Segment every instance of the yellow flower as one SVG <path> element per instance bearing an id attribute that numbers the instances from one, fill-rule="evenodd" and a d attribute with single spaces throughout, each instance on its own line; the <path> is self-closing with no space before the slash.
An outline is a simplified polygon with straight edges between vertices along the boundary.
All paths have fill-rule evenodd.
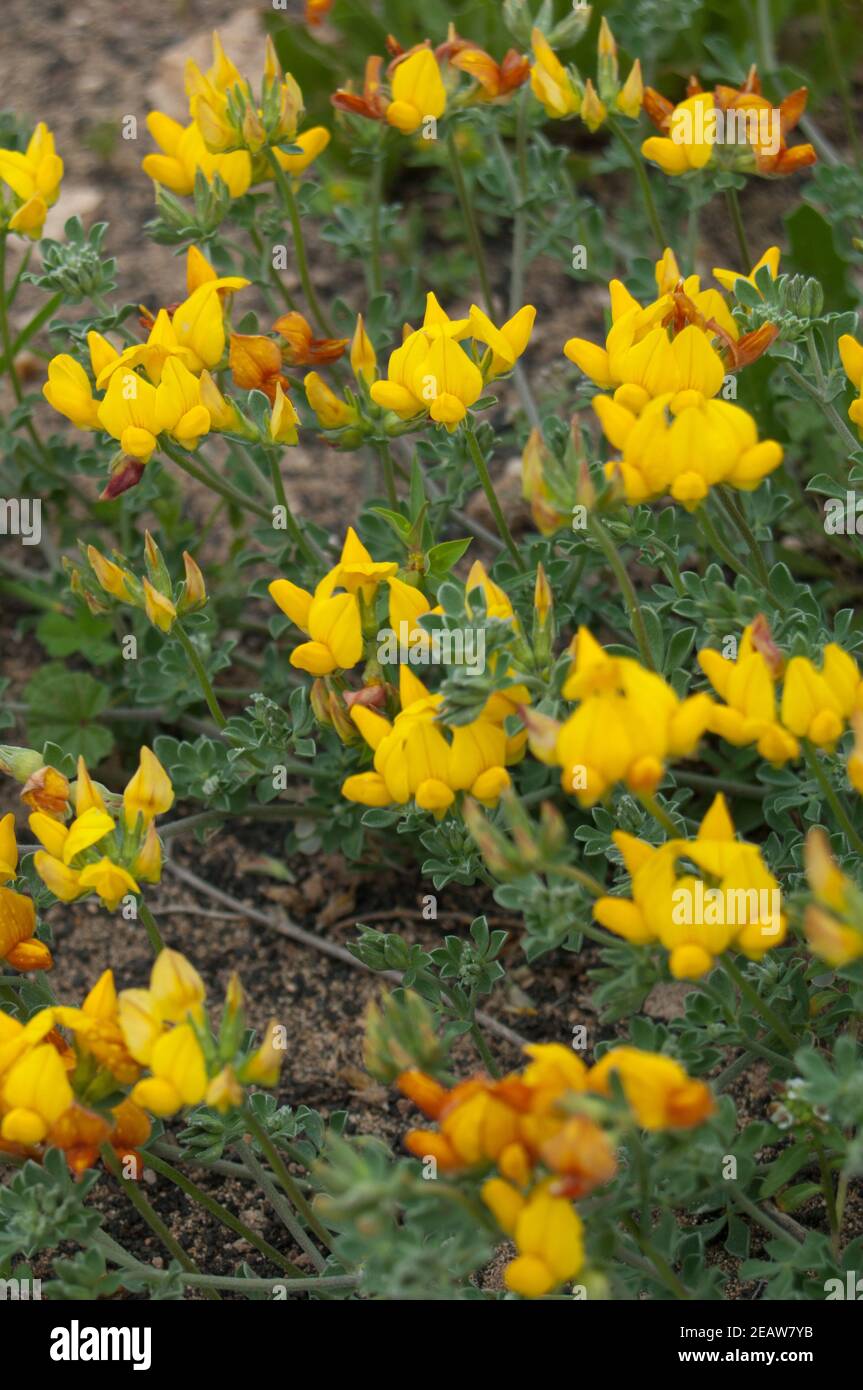
<path id="1" fill-rule="evenodd" d="M 151 970 L 150 993 L 160 1017 L 163 1021 L 174 1023 L 186 1022 L 189 1018 L 200 1019 L 205 995 L 204 985 L 199 973 L 187 958 L 177 951 L 165 948 L 158 955 Z"/>
<path id="2" fill-rule="evenodd" d="M 355 704 L 351 708 L 351 717 L 368 745 L 374 750 L 374 772 L 353 775 L 344 782 L 341 793 L 349 800 L 373 806 L 414 802 L 440 819 L 451 806 L 460 790 L 491 806 L 511 782 L 505 766 L 507 759 L 507 742 L 503 727 L 483 718 L 452 728 L 450 743 L 436 719 L 442 696 L 432 695 L 404 664 L 399 670 L 401 710 L 393 723 L 373 710 Z"/>
<path id="3" fill-rule="evenodd" d="M 780 247 L 772 246 L 767 249 L 752 268 L 748 275 L 721 268 L 714 268 L 712 274 L 725 290 L 733 293 L 738 280 L 743 280 L 757 289 L 755 278 L 758 271 L 766 266 L 772 279 L 777 278 L 781 254 Z"/>
<path id="4" fill-rule="evenodd" d="M 824 647 L 820 672 L 807 657 L 793 657 L 789 662 L 785 673 L 781 706 L 781 720 L 786 729 L 799 738 L 806 738 L 817 747 L 831 749 L 841 735 L 854 709 L 860 705 L 860 674 L 854 659 L 837 645 L 832 643 Z"/>
<path id="5" fill-rule="evenodd" d="M 183 1107 L 198 1104 L 204 1100 L 208 1087 L 205 1059 L 193 1028 L 187 1024 L 181 1024 L 160 1036 L 153 1046 L 149 1062 L 151 1075 L 138 1082 L 131 1093 L 132 1102 L 160 1117 L 169 1117 Z"/>
<path id="6" fill-rule="evenodd" d="M 594 804 L 619 780 L 635 792 L 654 792 L 662 777 L 667 758 L 691 756 L 707 726 L 712 701 L 703 693 L 680 700 L 661 676 L 648 671 L 632 658 L 608 658 L 587 630 L 582 627 L 578 635 L 575 664 L 563 688 L 564 697 L 581 699 L 579 707 L 561 727 L 556 740 L 555 759 L 562 769 L 561 784 L 566 792 L 576 795 L 583 807 Z"/>
<path id="7" fill-rule="evenodd" d="M 578 115 L 581 109 L 581 94 L 567 71 L 556 56 L 540 29 L 534 27 L 531 37 L 534 58 L 530 78 L 531 91 L 542 104 L 548 116 L 554 119 L 561 119 L 571 115 Z"/>
<path id="8" fill-rule="evenodd" d="M 98 403 L 94 397 L 90 381 L 83 367 L 70 354 L 59 354 L 51 359 L 48 368 L 48 381 L 43 385 L 42 392 L 51 406 L 80 429 L 94 429 L 98 423 Z"/>
<path id="9" fill-rule="evenodd" d="M 710 1090 L 705 1083 L 690 1078 L 680 1064 L 668 1057 L 624 1046 L 610 1049 L 590 1070 L 588 1080 L 589 1089 L 604 1095 L 611 1094 L 610 1080 L 613 1074 L 619 1077 L 627 1101 L 634 1111 L 640 1125 L 647 1130 L 690 1128 L 701 1123 L 713 1113 L 715 1106 Z"/>
<path id="10" fill-rule="evenodd" d="M 139 758 L 139 767 L 128 783 L 123 794 L 123 802 L 126 825 L 131 829 L 135 828 L 138 816 L 142 817 L 144 826 L 148 826 L 153 819 L 169 810 L 174 803 L 174 794 L 170 779 L 159 761 L 149 748 L 141 747 Z"/>
<path id="11" fill-rule="evenodd" d="M 176 607 L 171 600 L 156 590 L 147 577 L 142 580 L 146 616 L 153 625 L 163 632 L 169 633 L 177 617 Z"/>
<path id="12" fill-rule="evenodd" d="M 300 147 L 301 153 L 287 154 L 275 147 L 273 152 L 278 162 L 285 171 L 295 176 L 304 172 L 328 146 L 331 138 L 330 132 L 325 127 L 315 126 L 293 137 L 291 143 Z"/>
<path id="13" fill-rule="evenodd" d="M 569 1200 L 552 1194 L 553 1182 L 545 1182 L 532 1191 L 520 1207 L 511 1198 L 506 1211 L 499 1193 L 490 1194 L 484 1185 L 483 1199 L 494 1203 L 492 1208 L 498 1220 L 514 1221 L 508 1230 L 514 1240 L 518 1254 L 506 1267 L 503 1278 L 508 1289 L 526 1298 L 541 1297 L 577 1275 L 584 1261 L 583 1226 L 580 1218 Z"/>
<path id="14" fill-rule="evenodd" d="M 7 813 L 0 821 L 0 884 L 11 881 L 16 877 L 18 861 L 18 852 L 15 829 L 15 818 L 13 813 Z"/>
<path id="15" fill-rule="evenodd" d="M 379 584 L 397 573 L 398 565 L 394 562 L 376 562 L 360 540 L 353 527 L 348 526 L 339 562 L 335 572 L 337 584 L 353 594 L 361 593 L 366 604 L 370 603 Z"/>
<path id="16" fill-rule="evenodd" d="M 703 502 L 712 487 L 722 483 L 749 492 L 782 463 L 783 450 L 776 440 L 759 440 L 756 422 L 747 411 L 729 402 L 707 399 L 702 392 L 692 389 L 651 399 L 638 414 L 605 396 L 594 397 L 593 405 L 606 436 L 622 457 L 605 465 L 606 477 L 620 476 L 627 502 L 635 504 L 669 494 L 691 512 Z"/>
<path id="17" fill-rule="evenodd" d="M 319 582 L 313 595 L 286 579 L 277 579 L 268 586 L 271 597 L 292 622 L 309 636 L 310 640 L 295 648 L 290 657 L 290 664 L 315 676 L 327 675 L 338 669 L 350 669 L 359 661 L 363 651 L 363 640 L 359 606 L 354 593 L 332 593 L 339 582 L 339 572 L 337 566 Z"/>
<path id="18" fill-rule="evenodd" d="M 709 648 L 702 649 L 698 655 L 698 663 L 724 704 L 714 703 L 711 709 L 709 726 L 712 731 L 737 747 L 756 743 L 763 758 L 778 764 L 800 755 L 798 741 L 777 721 L 775 679 L 778 673 L 753 639 L 754 628 L 751 624 L 744 630 L 736 659 L 732 660 Z"/>
<path id="19" fill-rule="evenodd" d="M 59 1118 L 72 1104 L 74 1097 L 60 1055 L 51 1044 L 42 1044 L 29 1051 L 10 1068 L 0 1087 L 0 1107 L 4 1111 L 0 1133 L 7 1142 L 32 1146 L 41 1142 Z"/>
<path id="20" fill-rule="evenodd" d="M 200 385 L 198 380 L 186 366 L 175 357 L 166 362 L 162 372 L 160 384 L 155 391 L 155 419 L 158 434 L 164 431 L 186 449 L 195 450 L 201 437 L 209 431 L 210 423 L 209 413 L 201 401 Z"/>
<path id="21" fill-rule="evenodd" d="M 209 151 L 198 126 L 194 121 L 185 127 L 162 112 L 154 111 L 146 119 L 147 128 L 162 153 L 147 155 L 142 162 L 143 171 L 157 184 L 180 196 L 189 196 L 193 193 L 196 173 L 200 171 L 211 185 L 216 175 L 227 185 L 232 198 L 241 197 L 250 187 L 252 175 L 251 157 L 245 149 L 220 154 Z"/>
<path id="22" fill-rule="evenodd" d="M 669 970 L 675 979 L 699 979 L 714 967 L 717 957 L 733 945 L 755 960 L 784 940 L 787 923 L 782 911 L 778 883 L 765 866 L 758 847 L 738 842 L 723 796 L 718 795 L 705 816 L 694 841 L 673 839 L 657 849 L 619 830 L 612 835 L 631 877 L 631 899 L 606 895 L 595 902 L 594 915 L 603 926 L 636 946 L 659 941 L 669 953 Z M 708 887 L 689 873 L 676 877 L 676 864 L 682 856 L 714 877 L 718 886 Z"/>
<path id="23" fill-rule="evenodd" d="M 12 190 L 18 205 L 9 222 L 9 229 L 33 239 L 41 234 L 48 208 L 56 201 L 64 171 L 63 161 L 56 153 L 53 136 L 44 122 L 38 122 L 24 152 L 0 148 L 0 180 Z"/>
<path id="24" fill-rule="evenodd" d="M 714 101 L 712 93 L 699 92 L 687 98 L 673 109 L 668 120 L 668 136 L 651 137 L 642 142 L 641 153 L 646 159 L 658 165 L 666 174 L 678 175 L 703 168 L 712 160 L 714 144 L 707 137 L 709 124 L 713 121 Z"/>
<path id="25" fill-rule="evenodd" d="M 94 546 L 90 545 L 87 548 L 87 558 L 101 588 L 107 593 L 121 602 L 133 603 L 138 581 L 132 573 L 104 557 Z"/>
<path id="26" fill-rule="evenodd" d="M 274 401 L 269 424 L 269 437 L 275 443 L 292 445 L 297 444 L 299 417 L 291 399 L 285 394 L 280 383 L 277 383 Z"/>
<path id="27" fill-rule="evenodd" d="M 423 46 L 397 63 L 391 82 L 391 100 L 386 109 L 386 121 L 404 134 L 413 134 L 428 117 L 439 118 L 446 110 L 446 92 L 437 61 L 431 48 Z"/>
<path id="28" fill-rule="evenodd" d="M 280 1026 L 275 1021 L 271 1021 L 268 1026 L 262 1043 L 248 1059 L 242 1070 L 242 1078 L 245 1083 L 271 1087 L 275 1086 L 278 1081 L 285 1053 Z"/>
<path id="29" fill-rule="evenodd" d="M 120 445 L 125 454 L 146 463 L 156 448 L 159 430 L 156 402 L 156 387 L 130 371 L 117 371 L 111 377 L 107 391 L 97 410 L 98 422 Z"/>
<path id="30" fill-rule="evenodd" d="M 804 848 L 804 857 L 807 877 L 816 902 L 807 907 L 804 918 L 804 929 L 811 950 L 834 969 L 840 969 L 863 956 L 863 896 L 854 883 L 841 872 L 832 857 L 828 838 L 820 828 L 814 827 L 808 831 Z"/>
<path id="31" fill-rule="evenodd" d="M 115 910 L 123 898 L 129 894 L 136 896 L 140 894 L 139 885 L 129 872 L 104 855 L 99 861 L 85 865 L 77 876 L 79 888 L 82 892 L 93 890 L 109 910 Z"/>
<path id="32" fill-rule="evenodd" d="M 234 402 L 224 396 L 208 371 L 204 369 L 201 373 L 199 380 L 200 401 L 210 416 L 210 431 L 240 433 L 243 429 L 243 419 Z"/>
<path id="33" fill-rule="evenodd" d="M 863 345 L 849 334 L 844 334 L 837 340 L 843 366 L 849 381 L 858 393 L 858 397 L 849 407 L 848 416 L 858 426 L 863 436 Z"/>
<path id="34" fill-rule="evenodd" d="M 484 374 L 485 381 L 489 382 L 504 373 L 510 371 L 526 349 L 534 324 L 537 309 L 531 305 L 524 306 L 498 329 L 484 312 L 473 304 L 470 311 L 470 330 L 473 337 L 492 349 L 492 362 Z"/>
<path id="35" fill-rule="evenodd" d="M 338 397 L 317 372 L 311 372 L 304 377 L 304 385 L 309 406 L 314 412 L 322 429 L 338 429 L 357 422 L 358 416 L 357 410 Z"/>
<path id="36" fill-rule="evenodd" d="M 350 361 L 352 370 L 357 380 L 362 381 L 369 387 L 377 377 L 377 361 L 374 347 L 366 331 L 362 315 L 358 314 L 355 330 L 350 349 Z"/>

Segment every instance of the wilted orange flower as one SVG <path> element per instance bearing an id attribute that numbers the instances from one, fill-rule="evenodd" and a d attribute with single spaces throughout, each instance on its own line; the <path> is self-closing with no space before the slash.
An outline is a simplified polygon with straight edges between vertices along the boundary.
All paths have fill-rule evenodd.
<path id="1" fill-rule="evenodd" d="M 528 79 L 530 72 L 530 59 L 511 47 L 499 64 L 484 50 L 472 42 L 459 36 L 451 23 L 447 40 L 436 51 L 436 57 L 475 79 L 478 84 L 478 95 L 481 100 L 493 100 L 507 95 L 518 88 Z"/>
<path id="2" fill-rule="evenodd" d="M 229 364 L 234 383 L 242 389 L 262 391 L 274 405 L 276 396 L 276 389 L 279 384 L 287 392 L 291 386 L 282 373 L 282 354 L 278 345 L 274 340 L 263 335 L 230 333 Z"/>
<path id="3" fill-rule="evenodd" d="M 347 339 L 314 338 L 312 327 L 301 313 L 294 310 L 279 317 L 273 324 L 273 328 L 285 341 L 287 345 L 282 351 L 282 360 L 292 365 L 320 364 L 335 361 L 343 355 L 348 342 Z"/>
<path id="4" fill-rule="evenodd" d="M 22 789 L 21 799 L 35 811 L 41 811 L 57 819 L 63 819 L 68 808 L 70 791 L 68 779 L 57 770 L 47 765 L 36 770 L 27 780 Z"/>
<path id="5" fill-rule="evenodd" d="M 331 102 L 337 109 L 369 119 L 385 121 L 389 101 L 382 89 L 381 72 L 383 65 L 383 58 L 377 54 L 367 57 L 362 95 L 355 94 L 350 86 L 338 89 L 331 97 Z"/>
<path id="6" fill-rule="evenodd" d="M 321 24 L 333 6 L 334 0 L 306 0 L 305 9 L 305 22 L 311 27 L 316 27 Z"/>

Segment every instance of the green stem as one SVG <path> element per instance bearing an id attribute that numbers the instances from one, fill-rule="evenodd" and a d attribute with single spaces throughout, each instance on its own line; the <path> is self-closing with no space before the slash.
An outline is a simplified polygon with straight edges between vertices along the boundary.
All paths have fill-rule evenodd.
<path id="1" fill-rule="evenodd" d="M 734 1184 L 729 1184 L 729 1194 L 734 1202 L 755 1222 L 774 1238 L 794 1243 L 794 1239 L 789 1232 L 785 1230 L 774 1221 L 765 1213 Z"/>
<path id="2" fill-rule="evenodd" d="M 718 488 L 715 495 L 739 532 L 750 554 L 757 578 L 767 591 L 775 598 L 772 592 L 769 571 L 762 551 L 748 522 L 743 510 L 731 493 L 722 488 Z"/>
<path id="3" fill-rule="evenodd" d="M 744 223 L 736 189 L 732 187 L 725 189 L 726 204 L 734 229 L 743 266 L 744 273 L 748 274 L 754 264 L 749 247 Z"/>
<path id="4" fill-rule="evenodd" d="M 720 964 L 737 988 L 773 1033 L 785 1045 L 792 1059 L 800 1044 L 784 1022 L 756 989 L 726 952 L 720 958 Z"/>
<path id="5" fill-rule="evenodd" d="M 182 626 L 181 621 L 175 621 L 170 634 L 177 638 L 183 648 L 190 665 L 197 679 L 212 717 L 221 729 L 225 727 L 228 721 L 222 710 L 205 668 L 197 651 Z"/>
<path id="6" fill-rule="evenodd" d="M 633 634 L 637 644 L 642 663 L 652 672 L 656 669 L 650 648 L 643 616 L 635 589 L 612 538 L 600 518 L 588 511 L 588 529 L 601 548 L 615 577 L 627 610 Z"/>
<path id="7" fill-rule="evenodd" d="M 806 377 L 787 361 L 783 363 L 787 373 L 820 407 L 847 449 L 852 453 L 860 452 L 861 444 L 855 437 L 831 401 L 827 401 L 819 390 L 808 381 Z M 817 367 L 820 374 L 820 361 Z"/>
<path id="8" fill-rule="evenodd" d="M 298 1219 L 287 1198 L 279 1190 L 270 1174 L 258 1160 L 251 1148 L 242 1139 L 234 1142 L 234 1148 L 245 1164 L 248 1172 L 255 1179 L 274 1210 L 295 1242 L 308 1257 L 319 1272 L 325 1267 L 325 1260 L 318 1249 L 311 1240 L 302 1224 Z"/>
<path id="9" fill-rule="evenodd" d="M 260 1124 L 251 1107 L 247 1104 L 243 1113 L 247 1124 L 269 1162 L 277 1179 L 304 1223 L 327 1249 L 332 1249 L 332 1237 L 322 1224 L 290 1174 L 280 1154 L 264 1128 Z"/>
<path id="10" fill-rule="evenodd" d="M 305 559 L 312 565 L 316 565 L 319 560 L 299 525 L 288 501 L 280 468 L 278 454 L 275 449 L 268 450 L 273 489 L 278 503 L 284 510 L 288 530 L 298 549 Z"/>
<path id="11" fill-rule="evenodd" d="M 490 1077 L 497 1079 L 501 1075 L 499 1070 L 478 1025 L 475 1020 L 471 1023 L 470 1033 L 478 1053 Z"/>
<path id="12" fill-rule="evenodd" d="M 752 584 L 757 587 L 757 582 L 753 573 L 725 544 L 718 534 L 709 515 L 706 506 L 702 504 L 694 514 L 697 523 L 702 531 L 709 549 L 712 549 L 725 565 L 735 573 L 745 578 Z"/>
<path id="13" fill-rule="evenodd" d="M 35 335 L 62 302 L 62 295 L 58 293 L 49 300 L 18 334 L 11 346 L 11 355 L 12 361 L 20 353 L 31 337 Z M 7 364 L 5 353 L 0 365 L 0 369 L 5 369 Z M 8 302 L 11 303 L 11 294 Z"/>
<path id="14" fill-rule="evenodd" d="M 804 739 L 802 743 L 806 763 L 834 814 L 851 847 L 859 854 L 863 854 L 863 840 L 854 827 L 849 814 L 832 785 L 819 760 L 815 749 L 808 739 Z"/>
<path id="15" fill-rule="evenodd" d="M 110 1144 L 104 1143 L 100 1151 L 103 1162 L 116 1179 L 139 1214 L 164 1245 L 169 1252 L 188 1273 L 200 1277 L 201 1273 L 194 1261 L 186 1253 L 135 1183 L 124 1176 L 120 1162 Z M 216 1292 L 209 1292 L 204 1295 L 216 1300 L 220 1297 Z"/>
<path id="16" fill-rule="evenodd" d="M 659 803 L 653 793 L 639 792 L 638 797 L 644 807 L 671 839 L 680 839 L 682 834 L 664 808 Z"/>
<path id="17" fill-rule="evenodd" d="M 649 1260 L 658 1278 L 677 1299 L 684 1300 L 690 1299 L 691 1295 L 674 1272 L 664 1257 L 652 1245 L 631 1216 L 624 1214 L 621 1218 L 621 1223 L 636 1242 L 643 1255 Z"/>
<path id="18" fill-rule="evenodd" d="M 219 477 L 205 468 L 193 462 L 168 443 L 163 435 L 160 440 L 160 449 L 187 474 L 236 506 L 265 521 L 272 525 L 272 512 L 262 505 L 254 501 L 228 481 Z"/>
<path id="19" fill-rule="evenodd" d="M 154 955 L 158 956 L 164 948 L 164 942 L 156 922 L 148 906 L 142 897 L 138 905 L 138 916 L 143 923 Z"/>
<path id="20" fill-rule="evenodd" d="M 839 1231 L 839 1225 L 835 1191 L 827 1157 L 824 1147 L 817 1135 L 812 1134 L 812 1144 L 818 1159 L 821 1189 L 825 1204 L 834 1253 L 838 1253 L 836 1249 Z"/>
<path id="21" fill-rule="evenodd" d="M 475 215 L 459 158 L 452 121 L 447 123 L 446 148 L 455 189 L 461 208 L 477 272 L 479 277 L 484 307 L 488 314 L 492 314 L 492 299 L 490 283 L 483 247 Z"/>
<path id="22" fill-rule="evenodd" d="M 385 490 L 389 507 L 393 509 L 397 509 L 398 501 L 395 482 L 393 457 L 388 443 L 382 440 L 378 442 L 377 448 L 382 470 Z"/>
<path id="23" fill-rule="evenodd" d="M 499 503 L 489 472 L 488 467 L 477 440 L 473 426 L 468 417 L 465 423 L 465 431 L 469 451 L 500 535 L 508 549 L 518 569 L 523 573 L 526 569 L 526 565 L 513 538 L 508 524 Z"/>
<path id="24" fill-rule="evenodd" d="M 307 304 L 319 328 L 326 336 L 331 338 L 335 336 L 333 328 L 319 301 L 310 277 L 307 256 L 299 212 L 291 183 L 272 151 L 269 147 L 265 153 L 273 173 L 275 182 L 279 191 L 284 209 L 289 219 L 291 227 L 297 268 Z"/>
<path id="25" fill-rule="evenodd" d="M 616 119 L 612 118 L 608 120 L 609 128 L 625 149 L 638 181 L 649 223 L 660 255 L 668 244 L 663 231 L 654 199 L 644 161 L 623 128 Z"/>
<path id="26" fill-rule="evenodd" d="M 267 1241 L 252 1230 L 229 1210 L 202 1189 L 196 1183 L 165 1160 L 147 1149 L 145 1156 L 146 1164 L 172 1182 L 188 1196 L 215 1217 L 221 1224 L 242 1237 L 275 1265 L 293 1277 L 301 1277 L 301 1271 Z"/>

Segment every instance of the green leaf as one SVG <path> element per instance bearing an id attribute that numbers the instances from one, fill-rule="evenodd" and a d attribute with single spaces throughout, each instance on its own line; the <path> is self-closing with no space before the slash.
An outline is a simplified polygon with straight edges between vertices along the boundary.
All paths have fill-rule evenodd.
<path id="1" fill-rule="evenodd" d="M 23 693 L 27 706 L 26 722 L 30 744 L 40 749 L 47 740 L 59 744 L 71 757 L 83 756 L 88 765 L 95 766 L 110 753 L 115 741 L 112 731 L 97 719 L 108 705 L 108 693 L 105 687 L 86 673 L 71 671 L 57 662 L 42 668 L 28 683 Z"/>

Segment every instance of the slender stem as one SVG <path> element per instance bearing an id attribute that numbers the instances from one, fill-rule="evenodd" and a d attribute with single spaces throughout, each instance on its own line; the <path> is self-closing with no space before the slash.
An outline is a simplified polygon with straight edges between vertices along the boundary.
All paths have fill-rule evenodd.
<path id="1" fill-rule="evenodd" d="M 832 785 L 819 760 L 816 751 L 808 739 L 804 739 L 802 743 L 806 763 L 834 814 L 851 847 L 863 855 L 863 840 L 854 827 L 849 814 Z"/>
<path id="2" fill-rule="evenodd" d="M 201 1273 L 194 1261 L 186 1253 L 164 1222 L 135 1183 L 124 1176 L 120 1162 L 110 1144 L 104 1143 L 100 1151 L 103 1162 L 116 1179 L 134 1207 L 150 1228 L 158 1237 L 169 1252 L 187 1272 L 200 1277 Z M 218 1300 L 219 1294 L 212 1292 L 204 1295 Z"/>
<path id="3" fill-rule="evenodd" d="M 733 1201 L 754 1221 L 775 1239 L 779 1239 L 793 1242 L 793 1237 L 777 1223 L 739 1189 L 736 1184 L 729 1184 L 729 1193 Z"/>
<path id="4" fill-rule="evenodd" d="M 317 1270 L 321 1271 L 325 1266 L 325 1260 L 306 1232 L 286 1197 L 280 1192 L 268 1170 L 264 1168 L 246 1142 L 238 1139 L 234 1144 L 235 1150 L 243 1160 L 249 1173 L 259 1185 L 276 1213 L 293 1239 L 309 1258 Z"/>
<path id="5" fill-rule="evenodd" d="M 272 151 L 269 147 L 266 152 L 266 157 L 273 171 L 275 181 L 281 197 L 283 207 L 288 216 L 292 232 L 297 269 L 308 306 L 319 327 L 327 337 L 334 337 L 334 331 L 325 312 L 322 308 L 311 280 L 300 217 L 292 185 Z"/>
<path id="6" fill-rule="evenodd" d="M 644 1256 L 650 1261 L 658 1278 L 675 1297 L 681 1300 L 689 1300 L 691 1296 L 664 1257 L 653 1246 L 630 1215 L 624 1214 L 621 1218 L 621 1223 L 633 1238 Z"/>
<path id="7" fill-rule="evenodd" d="M 251 1107 L 247 1105 L 243 1113 L 247 1124 L 269 1162 L 277 1179 L 305 1224 L 327 1249 L 332 1249 L 332 1236 L 322 1224 L 289 1172 L 282 1158 L 270 1137 L 257 1119 Z"/>
<path id="8" fill-rule="evenodd" d="M 594 897 L 600 897 L 606 895 L 606 889 L 597 879 L 586 871 L 572 865 L 557 864 L 547 872 L 553 875 L 562 876 L 580 884 Z"/>
<path id="9" fill-rule="evenodd" d="M 706 506 L 701 505 L 695 513 L 696 521 L 703 533 L 708 547 L 714 551 L 727 567 L 757 587 L 757 582 L 752 572 L 725 544 L 717 532 L 707 510 Z"/>
<path id="10" fill-rule="evenodd" d="M 287 528 L 299 551 L 310 564 L 316 565 L 320 558 L 303 532 L 293 513 L 286 495 L 277 450 L 268 450 L 273 488 L 278 504 L 283 508 L 287 524 Z"/>
<path id="11" fill-rule="evenodd" d="M 213 718 L 220 728 L 224 728 L 227 723 L 227 719 L 222 710 L 205 668 L 197 651 L 188 635 L 183 628 L 180 621 L 176 621 L 171 630 L 171 635 L 175 636 L 183 648 L 187 658 L 200 686 L 209 710 Z"/>
<path id="12" fill-rule="evenodd" d="M 212 1197 L 187 1176 L 148 1149 L 144 1159 L 149 1166 L 173 1183 L 226 1227 L 243 1238 L 274 1264 L 292 1276 L 301 1277 L 301 1271 L 267 1241 L 252 1230 L 228 1209 Z"/>
<path id="13" fill-rule="evenodd" d="M 826 1151 L 819 1137 L 813 1133 L 812 1138 L 812 1144 L 818 1159 L 821 1189 L 825 1204 L 832 1241 L 835 1253 L 839 1229 L 839 1224 L 836 1201 L 836 1196 Z"/>
<path id="14" fill-rule="evenodd" d="M 382 470 L 385 490 L 389 507 L 393 509 L 397 508 L 398 501 L 395 482 L 393 457 L 388 443 L 382 440 L 378 442 L 377 447 Z"/>
<path id="15" fill-rule="evenodd" d="M 720 958 L 720 964 L 741 993 L 760 1016 L 774 1034 L 784 1044 L 792 1058 L 798 1047 L 799 1043 L 785 1023 L 762 997 L 726 951 Z"/>
<path id="16" fill-rule="evenodd" d="M 749 248 L 747 236 L 736 188 L 730 187 L 725 191 L 726 204 L 734 229 L 742 262 L 744 272 L 748 274 L 754 263 Z"/>
<path id="17" fill-rule="evenodd" d="M 488 1073 L 492 1078 L 496 1079 L 500 1076 L 500 1072 L 477 1023 L 473 1021 L 471 1025 L 470 1032 L 478 1053 Z"/>
<path id="18" fill-rule="evenodd" d="M 465 432 L 469 451 L 500 535 L 508 549 L 518 569 L 524 573 L 526 566 L 513 538 L 495 491 L 484 456 L 477 440 L 473 426 L 468 418 L 465 423 Z"/>
<path id="19" fill-rule="evenodd" d="M 667 244 L 654 199 L 644 161 L 622 126 L 615 118 L 610 118 L 607 125 L 625 149 L 638 181 L 649 223 L 653 233 L 659 253 L 662 253 Z"/>
<path id="20" fill-rule="evenodd" d="M 18 334 L 11 346 L 11 357 L 13 361 L 29 340 L 42 326 L 62 302 L 62 295 L 58 293 L 48 301 Z M 7 301 L 7 307 L 12 301 L 15 285 L 13 281 L 13 286 Z M 6 354 L 0 362 L 0 368 L 6 369 Z"/>
<path id="21" fill-rule="evenodd" d="M 0 339 L 2 343 L 5 368 L 9 376 L 16 402 L 19 406 L 23 401 L 23 392 L 15 364 L 15 348 L 12 342 L 8 314 L 6 291 L 6 252 L 7 234 L 4 230 L 0 235 Z M 27 418 L 24 423 L 25 429 L 32 442 L 41 462 L 50 467 L 43 443 L 31 419 Z"/>
<path id="22" fill-rule="evenodd" d="M 627 610 L 633 634 L 636 640 L 642 663 L 651 671 L 656 670 L 648 639 L 644 619 L 635 589 L 612 538 L 600 518 L 589 511 L 588 516 L 588 529 L 601 548 L 614 574 Z"/>
<path id="23" fill-rule="evenodd" d="M 446 147 L 455 190 L 460 204 L 480 283 L 484 307 L 487 313 L 492 314 L 492 299 L 490 283 L 484 252 L 473 208 L 459 158 L 452 122 L 449 122 L 446 137 Z"/>
<path id="24" fill-rule="evenodd" d="M 718 488 L 715 493 L 720 503 L 738 530 L 751 556 L 756 576 L 767 591 L 776 599 L 772 593 L 769 572 L 762 550 L 757 541 L 743 510 L 731 493 L 723 488 Z"/>
<path id="25" fill-rule="evenodd" d="M 160 449 L 187 474 L 238 507 L 272 524 L 272 512 L 264 506 L 254 501 L 231 483 L 195 463 L 170 445 L 163 434 L 160 439 Z"/>
<path id="26" fill-rule="evenodd" d="M 155 919 L 145 901 L 141 898 L 138 905 L 138 916 L 143 923 L 154 955 L 158 956 L 164 948 L 164 942 Z"/>
<path id="27" fill-rule="evenodd" d="M 639 799 L 644 807 L 671 839 L 680 839 L 681 833 L 671 818 L 652 793 L 639 792 Z"/>
<path id="28" fill-rule="evenodd" d="M 845 446 L 852 453 L 860 452 L 861 444 L 855 437 L 831 401 L 827 401 L 819 390 L 808 381 L 806 377 L 787 361 L 783 363 L 787 373 L 821 408 Z"/>

